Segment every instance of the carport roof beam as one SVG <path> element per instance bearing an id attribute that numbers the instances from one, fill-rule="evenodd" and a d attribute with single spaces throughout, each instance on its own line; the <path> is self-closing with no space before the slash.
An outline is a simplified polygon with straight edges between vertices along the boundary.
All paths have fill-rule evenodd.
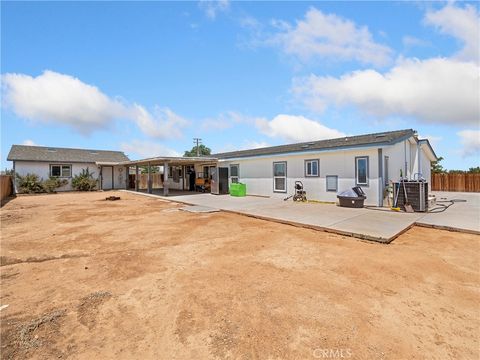
<path id="1" fill-rule="evenodd" d="M 161 166 L 167 163 L 173 165 L 189 164 L 202 163 L 216 163 L 218 160 L 218 158 L 210 157 L 154 157 L 152 158 L 148 158 L 144 159 L 121 162 L 116 165 L 120 165 L 129 166 L 142 165 Z"/>

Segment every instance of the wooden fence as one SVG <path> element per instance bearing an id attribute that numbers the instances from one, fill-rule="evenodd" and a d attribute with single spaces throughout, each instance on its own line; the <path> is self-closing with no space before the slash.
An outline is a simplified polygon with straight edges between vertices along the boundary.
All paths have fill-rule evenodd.
<path id="1" fill-rule="evenodd" d="M 446 191 L 469 192 L 480 192 L 480 174 L 474 173 L 447 174 L 442 173 L 431 173 L 431 187 L 432 191 Z"/>
<path id="2" fill-rule="evenodd" d="M 0 175 L 0 184 L 1 202 L 2 202 L 13 193 L 13 190 L 12 177 L 7 175 Z"/>
<path id="3" fill-rule="evenodd" d="M 154 174 L 151 174 L 152 180 L 152 188 L 162 188 L 163 186 L 163 174 L 156 173 L 152 173 Z M 139 189 L 147 189 L 148 174 L 139 174 Z M 134 187 L 135 189 L 135 174 L 130 174 L 129 177 L 129 188 L 133 189 Z"/>

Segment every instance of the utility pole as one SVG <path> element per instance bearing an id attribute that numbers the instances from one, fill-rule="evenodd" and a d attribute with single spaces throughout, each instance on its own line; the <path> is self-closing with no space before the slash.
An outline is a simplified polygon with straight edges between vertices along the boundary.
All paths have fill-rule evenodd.
<path id="1" fill-rule="evenodd" d="M 196 143 L 196 156 L 199 157 L 200 157 L 200 152 L 199 145 L 201 144 L 201 140 L 203 139 L 200 138 L 193 138 L 194 142 L 195 145 Z"/>

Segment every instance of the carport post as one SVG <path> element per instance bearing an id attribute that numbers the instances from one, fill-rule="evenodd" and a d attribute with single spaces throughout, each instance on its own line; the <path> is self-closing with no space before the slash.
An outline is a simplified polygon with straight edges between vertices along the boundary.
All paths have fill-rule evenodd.
<path id="1" fill-rule="evenodd" d="M 163 170 L 164 174 L 163 179 L 164 177 L 163 184 L 163 194 L 164 196 L 168 196 L 168 181 L 169 167 L 168 162 L 164 162 L 164 168 Z"/>
<path id="2" fill-rule="evenodd" d="M 151 194 L 152 192 L 152 185 L 151 170 L 151 166 L 149 162 L 148 165 L 148 186 L 147 184 L 148 189 L 148 193 Z"/>
<path id="3" fill-rule="evenodd" d="M 139 168 L 137 164 L 135 167 L 135 191 L 139 192 Z"/>

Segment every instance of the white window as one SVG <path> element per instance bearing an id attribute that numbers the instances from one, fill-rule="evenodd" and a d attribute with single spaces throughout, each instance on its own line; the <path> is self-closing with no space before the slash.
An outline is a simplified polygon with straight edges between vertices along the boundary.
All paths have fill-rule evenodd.
<path id="1" fill-rule="evenodd" d="M 275 162 L 273 163 L 274 185 L 274 192 L 286 192 L 287 168 L 287 162 Z"/>
<path id="2" fill-rule="evenodd" d="M 239 165 L 237 164 L 234 164 L 230 165 L 230 177 L 231 183 L 238 183 L 239 181 Z"/>
<path id="3" fill-rule="evenodd" d="M 334 175 L 327 175 L 326 178 L 326 190 L 329 191 L 335 191 L 335 193 L 338 189 L 338 176 Z"/>
<path id="4" fill-rule="evenodd" d="M 319 160 L 317 159 L 313 159 L 315 160 L 305 160 L 305 176 L 308 177 L 318 177 L 319 175 Z"/>
<path id="5" fill-rule="evenodd" d="M 71 165 L 57 164 L 53 165 L 50 165 L 50 176 L 55 177 L 71 177 Z"/>
<path id="6" fill-rule="evenodd" d="M 369 171 L 368 156 L 363 156 L 365 157 L 356 157 L 355 160 L 356 164 L 355 165 L 356 169 L 355 174 L 356 172 L 356 185 L 359 185 L 368 186 L 369 175 Z"/>

